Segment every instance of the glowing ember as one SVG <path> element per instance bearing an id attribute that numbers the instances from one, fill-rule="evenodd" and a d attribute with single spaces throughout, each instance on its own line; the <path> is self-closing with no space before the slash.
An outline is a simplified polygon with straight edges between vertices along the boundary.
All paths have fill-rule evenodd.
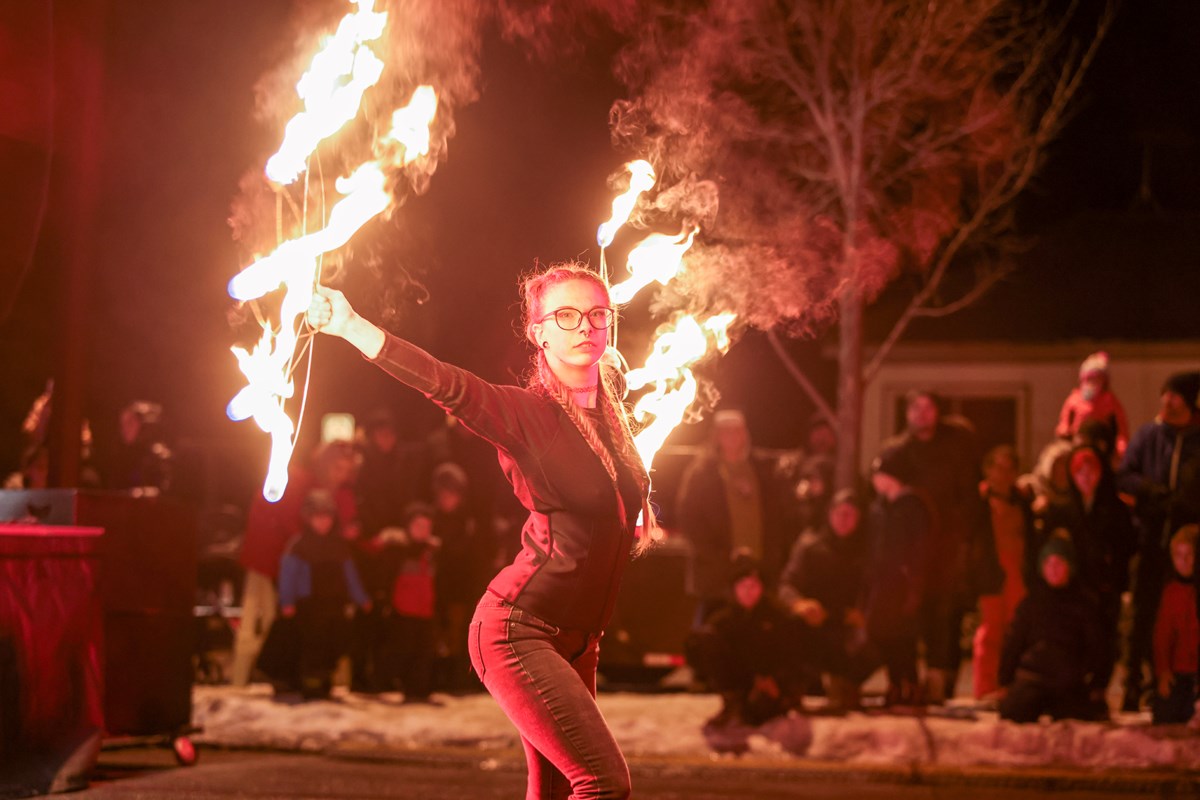
<path id="1" fill-rule="evenodd" d="M 612 201 L 612 217 L 600 226 L 597 233 L 597 240 L 600 248 L 607 248 L 612 242 L 618 230 L 628 219 L 640 195 L 654 186 L 656 179 L 652 166 L 647 160 L 637 160 L 626 165 L 631 174 L 629 189 Z"/>
<path id="2" fill-rule="evenodd" d="M 680 271 L 684 254 L 690 248 L 699 229 L 694 227 L 691 232 L 677 236 L 653 234 L 641 242 L 628 256 L 627 267 L 631 277 L 610 289 L 611 299 L 618 304 L 626 304 L 644 287 L 655 281 L 664 286 Z"/>
<path id="3" fill-rule="evenodd" d="M 379 81 L 384 64 L 365 44 L 381 37 L 387 21 L 387 13 L 373 11 L 374 0 L 352 0 L 360 9 L 342 19 L 336 32 L 323 49 L 314 56 L 309 69 L 297 84 L 297 91 L 306 107 L 287 124 L 284 139 L 278 152 L 269 159 L 266 166 L 266 175 L 281 186 L 291 183 L 305 170 L 307 160 L 322 140 L 334 134 L 357 115 L 364 92 Z"/>

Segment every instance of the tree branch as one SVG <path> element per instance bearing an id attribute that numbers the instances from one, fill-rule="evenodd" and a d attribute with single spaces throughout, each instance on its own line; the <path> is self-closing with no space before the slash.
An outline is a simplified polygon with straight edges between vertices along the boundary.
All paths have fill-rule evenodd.
<path id="1" fill-rule="evenodd" d="M 808 378 L 799 368 L 786 350 L 774 329 L 769 329 L 766 334 L 769 343 L 785 368 L 814 404 L 821 415 L 836 431 L 837 427 L 836 416 L 832 409 Z"/>
<path id="2" fill-rule="evenodd" d="M 1012 272 L 1013 267 L 1009 265 L 988 271 L 970 290 L 955 301 L 934 307 L 928 306 L 916 309 L 913 316 L 925 318 L 939 318 L 948 316 L 972 304 L 989 291 L 993 285 Z"/>

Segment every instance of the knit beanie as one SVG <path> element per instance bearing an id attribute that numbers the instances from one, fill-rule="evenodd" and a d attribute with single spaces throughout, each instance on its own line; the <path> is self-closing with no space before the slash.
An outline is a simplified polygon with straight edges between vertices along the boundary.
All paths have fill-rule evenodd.
<path id="1" fill-rule="evenodd" d="M 1193 410 L 1200 408 L 1198 404 L 1198 395 L 1200 395 L 1200 372 L 1183 372 L 1171 375 L 1164 383 L 1161 390 L 1163 393 L 1170 392 L 1180 395 L 1188 406 Z"/>
<path id="2" fill-rule="evenodd" d="M 730 576 L 731 585 L 747 577 L 753 576 L 762 577 L 760 561 L 748 551 L 740 550 L 733 554 L 731 561 Z"/>
<path id="3" fill-rule="evenodd" d="M 1049 557 L 1056 555 L 1066 561 L 1071 570 L 1073 576 L 1076 568 L 1076 550 L 1067 532 L 1063 529 L 1057 529 L 1044 545 L 1039 553 L 1038 560 L 1039 570 Z"/>
<path id="4" fill-rule="evenodd" d="M 338 510 L 336 500 L 332 492 L 326 489 L 313 489 L 306 496 L 303 502 L 301 510 L 303 518 L 308 519 L 320 513 L 336 515 Z"/>
<path id="5" fill-rule="evenodd" d="M 856 490 L 851 488 L 844 488 L 837 491 L 832 497 L 828 506 L 831 508 L 841 504 L 849 504 L 859 509 L 859 499 Z"/>
<path id="6" fill-rule="evenodd" d="M 1109 358 L 1107 353 L 1103 351 L 1099 351 L 1089 355 L 1082 363 L 1080 367 L 1079 374 L 1080 379 L 1084 379 L 1087 375 L 1096 373 L 1107 374 L 1109 369 Z"/>

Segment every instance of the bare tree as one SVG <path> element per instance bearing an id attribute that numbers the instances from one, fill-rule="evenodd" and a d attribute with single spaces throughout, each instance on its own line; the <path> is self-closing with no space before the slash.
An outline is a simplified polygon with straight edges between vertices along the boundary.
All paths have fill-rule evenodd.
<path id="1" fill-rule="evenodd" d="M 706 238 L 679 293 L 695 305 L 732 307 L 747 323 L 764 330 L 804 389 L 841 434 L 836 482 L 851 486 L 859 461 L 863 389 L 914 318 L 948 315 L 973 303 L 1010 270 L 1014 236 L 1013 201 L 1033 179 L 1111 20 L 1111 8 L 1102 14 L 1088 43 L 1068 43 L 1065 30 L 1076 9 L 1052 17 L 1044 5 L 1002 0 L 714 0 L 658 5 L 618 69 L 635 96 L 613 107 L 615 141 L 651 154 L 661 171 L 685 183 L 691 175 L 715 176 L 722 214 L 707 218 Z M 788 356 L 782 340 L 837 314 L 839 381 L 836 411 L 820 396 Z M 900 274 L 908 274 L 916 288 L 905 310 L 868 363 L 863 363 L 863 307 Z M 677 215 L 699 217 L 682 194 L 659 200 L 659 208 Z"/>

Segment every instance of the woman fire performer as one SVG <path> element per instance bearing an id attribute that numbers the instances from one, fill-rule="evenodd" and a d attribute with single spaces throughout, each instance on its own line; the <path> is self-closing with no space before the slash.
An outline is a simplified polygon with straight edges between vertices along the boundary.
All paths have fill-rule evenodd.
<path id="1" fill-rule="evenodd" d="M 345 339 L 392 376 L 418 390 L 495 446 L 517 498 L 529 512 L 518 556 L 491 581 L 473 616 L 468 646 L 474 670 L 521 735 L 528 766 L 527 798 L 629 797 L 631 784 L 627 764 L 595 701 L 599 639 L 612 614 L 621 576 L 633 548 L 639 511 L 645 522 L 637 549 L 647 547 L 654 524 L 648 501 L 649 477 L 634 447 L 619 371 L 602 360 L 614 313 L 605 281 L 581 264 L 570 262 L 528 277 L 522 284 L 524 332 L 537 351 L 527 388 L 494 384 L 441 361 L 357 315 L 340 292 L 320 286 L 308 312 L 309 323 L 316 329 Z"/>

